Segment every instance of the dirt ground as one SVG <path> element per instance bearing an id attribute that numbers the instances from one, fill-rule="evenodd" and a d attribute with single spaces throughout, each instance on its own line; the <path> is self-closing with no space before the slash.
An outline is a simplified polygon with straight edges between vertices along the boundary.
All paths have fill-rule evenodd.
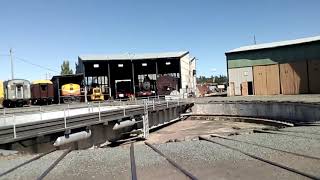
<path id="1" fill-rule="evenodd" d="M 148 138 L 148 142 L 154 144 L 160 144 L 172 141 L 172 142 L 181 141 L 186 141 L 190 140 L 197 139 L 198 136 L 203 135 L 215 134 L 228 135 L 248 134 L 252 133 L 252 129 L 260 129 L 265 128 L 270 126 L 264 125 L 251 123 L 239 122 L 219 120 L 209 120 L 205 119 L 201 120 L 191 120 L 190 118 L 182 121 L 180 121 L 153 132 L 151 132 Z M 142 143 L 144 142 L 139 142 Z"/>

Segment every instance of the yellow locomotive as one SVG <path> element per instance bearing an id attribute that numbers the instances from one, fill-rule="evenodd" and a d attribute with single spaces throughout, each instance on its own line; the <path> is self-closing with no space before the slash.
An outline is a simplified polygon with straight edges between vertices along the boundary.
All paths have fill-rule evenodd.
<path id="1" fill-rule="evenodd" d="M 66 84 L 62 85 L 61 90 L 61 95 L 64 103 L 72 102 L 80 102 L 81 98 L 81 92 L 80 85 L 78 84 L 68 83 L 70 84 Z"/>
<path id="2" fill-rule="evenodd" d="M 94 87 L 96 88 L 92 88 L 92 94 L 90 95 L 91 101 L 104 101 L 104 96 L 102 92 L 102 89 L 98 87 Z"/>

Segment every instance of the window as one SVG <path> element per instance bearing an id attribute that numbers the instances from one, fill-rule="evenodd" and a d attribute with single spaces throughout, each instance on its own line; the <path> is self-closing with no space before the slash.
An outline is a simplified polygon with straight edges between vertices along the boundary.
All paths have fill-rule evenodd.
<path id="1" fill-rule="evenodd" d="M 40 85 L 40 87 L 42 91 L 46 91 L 47 89 L 47 85 Z"/>

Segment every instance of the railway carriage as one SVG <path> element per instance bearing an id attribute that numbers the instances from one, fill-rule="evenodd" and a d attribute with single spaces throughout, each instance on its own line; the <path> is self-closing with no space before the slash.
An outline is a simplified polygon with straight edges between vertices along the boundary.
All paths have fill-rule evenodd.
<path id="1" fill-rule="evenodd" d="M 54 90 L 53 83 L 49 80 L 36 80 L 38 81 L 33 81 L 31 87 L 31 98 L 32 104 L 45 105 L 43 104 L 49 105 L 47 104 L 52 104 L 54 99 Z"/>
<path id="2" fill-rule="evenodd" d="M 4 81 L 0 81 L 0 108 L 2 108 L 3 107 L 4 95 L 3 82 Z"/>
<path id="3" fill-rule="evenodd" d="M 14 80 L 9 80 L 4 82 L 3 84 L 4 88 L 4 97 L 3 106 L 6 107 L 21 107 L 25 105 L 29 105 L 31 97 L 30 84 L 31 83 L 27 80 L 21 79 L 12 79 Z"/>

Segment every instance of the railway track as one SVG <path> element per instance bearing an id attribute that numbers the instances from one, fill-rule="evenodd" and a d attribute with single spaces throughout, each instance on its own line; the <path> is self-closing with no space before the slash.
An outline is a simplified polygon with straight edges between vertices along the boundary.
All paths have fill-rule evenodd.
<path id="1" fill-rule="evenodd" d="M 311 156 L 303 154 L 293 152 L 285 150 L 283 150 L 272 147 L 259 144 L 246 141 L 234 139 L 223 136 L 217 135 L 211 135 L 209 136 L 223 139 L 236 142 L 242 143 L 255 146 L 258 147 L 260 147 L 273 150 L 289 154 L 302 157 L 311 159 L 320 160 L 320 157 Z"/>
<path id="2" fill-rule="evenodd" d="M 203 140 L 211 143 L 219 145 L 227 149 L 229 149 L 240 153 L 257 160 L 268 164 L 274 166 L 302 176 L 311 179 L 316 180 L 320 180 L 320 177 L 315 176 L 313 175 L 299 170 L 282 164 L 274 161 L 268 160 L 266 159 L 247 152 L 238 148 L 224 144 L 214 140 L 201 136 L 199 136 L 199 140 Z M 300 154 L 287 151 L 280 150 L 275 148 L 271 148 L 269 147 L 243 141 L 236 140 L 229 138 L 224 137 L 215 135 L 211 136 L 213 137 L 220 138 L 235 142 L 248 144 L 264 148 L 266 148 L 294 155 L 303 157 L 308 158 L 319 160 L 319 158 L 318 157 L 308 156 Z"/>
<path id="3" fill-rule="evenodd" d="M 189 179 L 194 180 L 198 180 L 198 178 L 196 177 L 191 173 L 185 169 L 177 163 L 170 158 L 164 154 L 158 149 L 149 143 L 147 142 L 145 142 L 145 144 L 157 153 L 164 158 L 173 166 L 189 178 Z"/>
<path id="4" fill-rule="evenodd" d="M 269 160 L 247 152 L 239 148 L 219 142 L 215 140 L 200 136 L 199 139 L 210 142 L 231 150 L 238 152 L 247 156 L 254 159 L 278 168 L 280 168 L 295 174 L 300 175 L 307 178 L 315 180 L 320 180 L 320 177 L 315 176 L 297 169 L 290 167 L 274 161 Z M 269 149 L 283 153 L 286 153 L 295 156 L 312 159 L 319 161 L 320 159 L 319 157 L 309 156 L 301 154 L 275 148 L 259 144 L 246 141 L 229 138 L 224 136 L 216 135 L 211 135 L 211 137 L 223 139 L 229 141 L 231 141 L 257 147 Z M 185 169 L 177 162 L 173 160 L 163 152 L 154 146 L 147 142 L 145 142 L 145 146 L 149 147 L 151 149 L 155 152 L 160 156 L 166 159 L 166 161 L 170 163 L 177 171 L 182 173 L 188 178 L 194 180 L 199 179 L 193 174 L 189 171 Z M 67 149 L 60 155 L 51 160 L 52 162 L 46 169 L 39 173 L 39 177 L 38 175 L 36 179 L 40 180 L 44 179 L 47 175 L 49 175 L 52 170 L 73 150 Z M 20 167 L 25 166 L 32 162 L 37 161 L 37 160 L 41 162 L 41 158 L 51 153 L 57 151 L 55 149 L 39 155 L 16 166 L 0 174 L 0 178 L 19 169 Z M 130 165 L 131 179 L 134 180 L 140 179 L 139 178 L 137 171 L 135 156 L 135 150 L 134 143 L 131 143 L 130 148 Z M 214 178 L 214 175 L 211 176 Z"/>
<path id="5" fill-rule="evenodd" d="M 164 158 L 174 167 L 189 178 L 189 179 L 194 180 L 198 180 L 198 178 L 196 177 L 191 173 L 186 170 L 177 163 L 170 158 L 164 154 L 158 149 L 149 143 L 147 142 L 145 142 L 145 145 L 152 149 L 154 151 L 158 154 Z M 131 178 L 132 180 L 136 180 L 138 179 L 137 177 L 136 166 L 134 152 L 134 143 L 131 143 L 130 149 L 130 153 L 131 171 Z"/>
<path id="6" fill-rule="evenodd" d="M 70 148 L 66 150 L 65 151 L 62 155 L 61 155 L 47 168 L 37 179 L 37 180 L 41 180 L 45 178 L 56 165 L 69 153 L 70 153 L 72 149 Z"/>
<path id="7" fill-rule="evenodd" d="M 308 139 L 312 139 L 319 140 L 320 142 L 320 138 L 312 137 L 314 138 L 298 135 L 292 134 L 288 134 L 284 132 L 279 131 L 263 130 L 253 130 L 254 133 L 264 133 L 273 134 L 285 136 L 295 137 L 299 138 Z"/>
<path id="8" fill-rule="evenodd" d="M 300 131 L 286 130 L 281 130 L 283 129 L 279 130 L 279 132 L 283 132 L 296 133 L 308 134 L 313 135 L 319 135 L 320 137 L 320 133 L 308 132 L 304 131 Z"/>
<path id="9" fill-rule="evenodd" d="M 56 151 L 58 149 L 54 149 L 39 155 L 18 165 L 0 174 L 0 178 L 28 164 L 32 162 L 36 161 L 49 154 Z M 41 173 L 37 179 L 37 180 L 41 180 L 45 178 L 50 172 L 51 170 L 55 168 L 58 163 L 70 152 L 73 150 L 70 148 L 66 150 L 49 166 L 49 167 L 45 169 L 45 171 Z"/>
<path id="10" fill-rule="evenodd" d="M 137 180 L 136 164 L 135 160 L 134 151 L 134 143 L 131 143 L 130 150 L 130 160 L 131 164 L 130 162 L 131 166 L 131 179 L 133 180 Z"/>

